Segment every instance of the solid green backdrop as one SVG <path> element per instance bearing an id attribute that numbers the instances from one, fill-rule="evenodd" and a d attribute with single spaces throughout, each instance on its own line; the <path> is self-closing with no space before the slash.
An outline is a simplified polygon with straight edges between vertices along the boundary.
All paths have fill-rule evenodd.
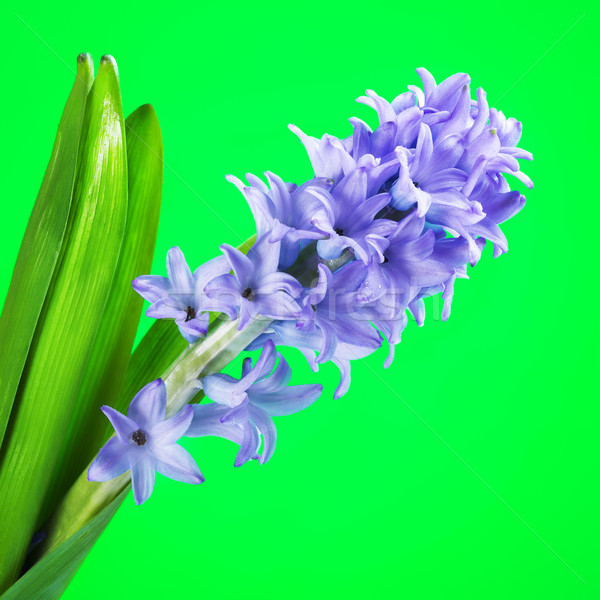
<path id="1" fill-rule="evenodd" d="M 473 87 L 485 87 L 491 105 L 524 122 L 521 146 L 533 152 L 535 161 L 522 167 L 536 182 L 523 212 L 504 227 L 511 251 L 494 260 L 489 247 L 467 281 L 458 281 L 451 320 L 441 323 L 439 299 L 430 300 L 424 328 L 409 323 L 392 368 L 382 370 L 386 349 L 353 364 L 351 392 L 337 402 L 331 398 L 339 373 L 328 364 L 315 376 L 293 350 L 286 353 L 294 365 L 294 383 L 324 382 L 324 396 L 306 412 L 277 420 L 279 444 L 270 463 L 233 468 L 235 446 L 221 439 L 200 439 L 187 442 L 208 481 L 198 488 L 159 477 L 152 499 L 138 508 L 129 497 L 89 556 L 64 597 L 68 600 L 116 598 L 242 598 L 262 600 L 308 598 L 586 598 L 598 584 L 598 468 L 597 183 L 597 17 L 591 4 L 574 1 L 557 8 L 548 3 L 331 3 L 310 1 L 302 3 L 231 3 L 221 6 L 112 2 L 62 5 L 36 2 L 2 8 L 3 222 L 0 295 L 3 299 L 24 228 L 42 177 L 79 51 L 114 55 L 119 65 L 125 114 L 147 101 L 153 104 L 161 121 L 165 148 L 164 200 L 153 273 L 164 274 L 166 250 L 178 244 L 193 267 L 217 254 L 220 243 L 236 244 L 253 233 L 253 220 L 240 193 L 223 176 L 274 171 L 288 181 L 301 182 L 312 173 L 302 145 L 286 127 L 291 121 L 311 135 L 351 133 L 347 117 L 358 116 L 374 124 L 374 112 L 352 101 L 370 87 L 389 100 L 419 80 L 414 69 L 425 65 L 439 81 L 458 70 L 470 73 Z"/>

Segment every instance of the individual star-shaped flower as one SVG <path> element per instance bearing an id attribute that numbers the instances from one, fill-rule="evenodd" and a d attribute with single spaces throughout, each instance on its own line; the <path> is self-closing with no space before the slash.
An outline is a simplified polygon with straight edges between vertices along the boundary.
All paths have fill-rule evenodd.
<path id="1" fill-rule="evenodd" d="M 302 311 L 295 300 L 302 292 L 302 285 L 293 276 L 278 271 L 281 241 L 270 243 L 266 234 L 254 244 L 247 255 L 226 244 L 220 246 L 234 274 L 225 274 L 211 280 L 204 289 L 208 296 L 227 306 L 229 311 L 239 315 L 239 330 L 243 330 L 258 314 L 274 319 L 297 319 Z"/>
<path id="2" fill-rule="evenodd" d="M 219 257 L 204 264 L 192 273 L 179 247 L 172 247 L 167 254 L 167 269 L 168 277 L 153 275 L 138 276 L 132 283 L 134 290 L 151 303 L 146 313 L 148 317 L 160 319 L 174 319 L 183 337 L 190 343 L 206 335 L 209 323 L 209 311 L 224 312 L 235 318 L 235 312 L 216 300 L 208 298 L 204 293 L 205 286 L 212 279 L 229 271 L 229 266 L 223 256 Z"/>
<path id="3" fill-rule="evenodd" d="M 116 436 L 111 438 L 100 451 L 88 469 L 88 480 L 101 482 L 110 480 L 130 470 L 135 503 L 139 505 L 143 503 L 150 497 L 154 487 L 156 471 L 169 478 L 191 484 L 201 484 L 204 478 L 191 455 L 182 447 L 176 443 L 187 431 L 193 418 L 192 405 L 187 405 L 171 418 L 165 420 L 166 410 L 166 386 L 160 378 L 148 384 L 137 393 L 130 404 L 126 416 L 108 406 L 103 406 L 102 410 L 115 428 Z"/>
<path id="4" fill-rule="evenodd" d="M 259 459 L 260 464 L 267 462 L 275 450 L 276 430 L 272 417 L 293 414 L 306 408 L 316 401 L 322 391 L 321 384 L 309 384 L 288 386 L 291 376 L 291 369 L 283 357 L 276 352 L 274 343 L 269 339 L 265 344 L 260 357 L 253 367 L 251 357 L 244 359 L 241 380 L 222 373 L 213 374 L 203 378 L 201 382 L 205 393 L 214 403 L 193 405 L 194 416 L 186 437 L 216 436 L 226 438 L 240 445 L 240 449 L 236 457 L 235 466 L 239 466 L 252 459 Z M 258 453 L 262 435 L 263 441 L 262 453 Z M 275 368 L 277 357 L 280 361 Z"/>

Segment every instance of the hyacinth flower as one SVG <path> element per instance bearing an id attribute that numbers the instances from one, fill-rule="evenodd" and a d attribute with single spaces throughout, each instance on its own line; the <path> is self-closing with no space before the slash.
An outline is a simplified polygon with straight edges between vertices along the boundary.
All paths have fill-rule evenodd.
<path id="1" fill-rule="evenodd" d="M 318 399 L 322 391 L 321 384 L 309 384 L 288 386 L 292 373 L 288 364 L 280 353 L 276 353 L 274 343 L 269 340 L 264 345 L 260 357 L 254 366 L 250 357 L 243 360 L 242 378 L 238 380 L 228 375 L 220 373 L 207 376 L 201 380 L 203 391 L 214 403 L 194 405 L 192 422 L 186 433 L 187 437 L 215 436 L 227 438 L 241 446 L 234 463 L 237 468 L 252 459 L 258 459 L 261 465 L 271 458 L 275 449 L 276 429 L 271 417 L 290 415 L 305 409 Z M 263 442 L 262 453 L 258 453 L 262 438 Z M 277 357 L 279 362 L 273 371 Z"/>
<path id="2" fill-rule="evenodd" d="M 109 440 L 89 467 L 88 480 L 99 482 L 111 480 L 130 470 L 135 504 L 143 504 L 150 496 L 154 488 L 156 471 L 169 478 L 192 484 L 201 484 L 204 479 L 194 460 L 186 450 L 176 443 L 187 431 L 193 418 L 192 405 L 187 405 L 171 418 L 166 420 L 166 387 L 161 378 L 143 387 L 132 400 L 126 416 L 108 406 L 101 407 L 114 428 L 116 435 Z"/>
<path id="3" fill-rule="evenodd" d="M 396 170 L 381 188 L 392 193 L 391 208 L 403 211 L 414 208 L 430 223 L 438 225 L 453 235 L 460 235 L 470 242 L 470 263 L 475 263 L 481 255 L 474 241 L 478 235 L 494 243 L 495 256 L 507 251 L 506 239 L 498 227 L 493 208 L 488 215 L 484 208 L 503 202 L 510 205 L 506 212 L 513 216 L 524 206 L 524 197 L 516 191 L 509 197 L 499 201 L 498 196 L 510 190 L 504 174 L 512 175 L 529 187 L 533 185 L 530 179 L 520 171 L 518 159 L 531 160 L 532 154 L 515 146 L 521 138 L 522 125 L 514 119 L 506 119 L 501 112 L 488 107 L 484 90 L 478 89 L 476 102 L 470 99 L 470 77 L 463 73 L 455 74 L 437 85 L 432 75 L 425 69 L 417 69 L 423 81 L 424 91 L 414 85 L 390 103 L 371 91 L 357 100 L 376 110 L 380 124 L 373 132 L 361 120 L 351 119 L 356 130 L 353 136 L 340 141 L 329 135 L 317 140 L 298 131 L 309 154 L 316 175 L 323 177 L 348 173 L 351 168 L 366 159 Z"/>
<path id="4" fill-rule="evenodd" d="M 365 270 L 361 267 L 362 263 L 355 262 L 344 266 L 333 274 L 323 265 L 319 265 L 319 279 L 314 288 L 310 289 L 302 299 L 303 313 L 296 323 L 285 321 L 274 321 L 267 332 L 255 340 L 247 349 L 256 349 L 271 340 L 277 344 L 296 348 L 302 352 L 312 369 L 316 372 L 319 364 L 331 361 L 340 369 L 341 377 L 340 383 L 334 392 L 334 398 L 338 399 L 346 393 L 350 384 L 350 361 L 362 358 L 370 354 L 380 347 L 381 339 L 376 330 L 372 327 L 367 314 L 359 311 L 360 303 L 357 298 L 357 291 L 365 275 Z"/>
<path id="5" fill-rule="evenodd" d="M 208 297 L 225 306 L 239 316 L 239 329 L 246 327 L 250 321 L 260 315 L 276 319 L 297 319 L 301 311 L 294 299 L 302 292 L 302 287 L 290 274 L 278 272 L 280 249 L 280 242 L 272 242 L 265 236 L 256 241 L 246 256 L 235 248 L 225 244 L 221 248 L 234 274 L 226 274 L 215 277 L 205 286 L 204 291 Z"/>
<path id="6" fill-rule="evenodd" d="M 177 246 L 167 252 L 167 277 L 149 275 L 153 246 L 139 242 L 155 237 L 158 211 L 153 222 L 140 207 L 146 205 L 147 188 L 138 179 L 151 180 L 150 198 L 160 199 L 162 144 L 153 113 L 146 110 L 127 119 L 143 143 L 133 136 L 125 143 L 115 61 L 104 59 L 92 94 L 87 95 L 93 79 L 84 56 L 81 73 L 65 113 L 69 124 L 59 131 L 67 137 L 56 148 L 64 168 L 51 168 L 49 177 L 61 177 L 62 198 L 41 194 L 41 210 L 63 211 L 51 236 L 37 237 L 35 219 L 31 228 L 23 261 L 36 276 L 46 266 L 34 299 L 18 287 L 25 269 L 20 265 L 0 322 L 6 345 L 0 351 L 9 377 L 0 413 L 0 435 L 11 424 L 0 467 L 0 548 L 12 547 L 0 557 L 0 591 L 16 585 L 37 523 L 44 523 L 45 537 L 29 558 L 32 573 L 44 573 L 60 553 L 52 551 L 98 537 L 131 484 L 136 504 L 147 502 L 153 491 L 155 472 L 196 485 L 204 480 L 193 458 L 178 443 L 182 437 L 220 436 L 239 444 L 235 466 L 255 460 L 262 465 L 273 459 L 276 442 L 275 417 L 291 415 L 312 405 L 324 392 L 319 382 L 290 385 L 291 369 L 276 348 L 286 346 L 300 350 L 315 373 L 327 361 L 339 366 L 341 377 L 333 398 L 342 398 L 351 384 L 351 363 L 389 346 L 384 366 L 389 366 L 410 315 L 422 326 L 425 318 L 424 298 L 440 293 L 444 303 L 442 319 L 449 318 L 456 280 L 468 278 L 468 267 L 477 263 L 488 240 L 496 257 L 509 249 L 499 225 L 523 209 L 525 196 L 510 187 L 511 177 L 531 188 L 532 182 L 520 169 L 519 160 L 533 158 L 518 146 L 522 124 L 489 107 L 483 89 L 472 98 L 469 75 L 458 73 L 437 84 L 430 72 L 419 68 L 423 88 L 412 85 L 389 102 L 371 90 L 357 100 L 377 111 L 378 126 L 351 117 L 352 132 L 342 140 L 328 134 L 316 139 L 291 126 L 306 148 L 315 174 L 305 182 L 291 183 L 269 171 L 265 181 L 247 174 L 248 185 L 229 175 L 249 203 L 257 233 L 237 249 L 223 243 L 221 255 L 192 270 Z M 131 357 L 136 321 L 142 308 L 141 297 L 149 301 L 148 318 L 174 320 L 177 327 L 152 326 Z M 76 165 L 101 175 L 103 185 L 87 189 L 85 177 L 73 184 Z M 260 359 L 243 358 L 240 380 L 222 371 L 247 351 L 261 350 Z M 26 305 L 28 319 L 15 318 L 15 306 Z M 117 436 L 108 436 L 101 411 L 108 417 Z M 135 292 L 125 302 L 122 289 L 132 281 Z M 111 135 L 104 135 L 104 122 L 120 125 Z M 21 362 L 13 360 L 21 347 L 31 348 Z M 40 466 L 22 475 L 22 461 Z M 40 418 L 40 395 L 49 395 Z M 78 561 L 89 550 L 90 544 L 77 550 Z M 11 410 L 19 389 L 19 411 Z M 83 115 L 91 130 L 82 133 Z M 93 282 L 81 274 L 95 272 Z M 98 156 L 111 160 L 98 166 Z M 63 248 L 62 231 L 69 225 Z M 72 313 L 80 317 L 74 329 Z M 80 387 L 96 381 L 92 390 Z M 92 224 L 80 215 L 93 215 Z"/>
<path id="7" fill-rule="evenodd" d="M 209 321 L 209 311 L 224 312 L 235 318 L 236 314 L 230 307 L 206 296 L 204 289 L 207 283 L 216 277 L 228 273 L 229 267 L 224 257 L 218 257 L 201 266 L 192 273 L 179 247 L 172 247 L 167 254 L 167 277 L 148 275 L 138 276 L 132 283 L 134 290 L 151 303 L 146 312 L 147 317 L 162 319 L 173 319 L 182 335 L 191 344 L 207 333 Z"/>
<path id="8" fill-rule="evenodd" d="M 325 238 L 327 234 L 316 231 L 311 227 L 314 214 L 320 207 L 320 201 L 310 191 L 328 190 L 334 182 L 330 178 L 315 178 L 299 186 L 286 183 L 274 173 L 265 172 L 268 186 L 251 173 L 246 176 L 251 185 L 244 185 L 242 181 L 233 176 L 228 176 L 227 180 L 234 184 L 242 192 L 254 216 L 258 240 L 267 235 L 270 243 L 281 241 L 279 263 L 280 269 L 287 269 L 296 261 L 299 252 L 307 241 Z"/>

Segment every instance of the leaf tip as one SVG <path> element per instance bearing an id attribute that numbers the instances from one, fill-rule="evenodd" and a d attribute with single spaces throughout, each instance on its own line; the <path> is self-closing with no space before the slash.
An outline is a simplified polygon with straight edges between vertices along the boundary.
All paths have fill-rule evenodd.
<path id="1" fill-rule="evenodd" d="M 111 65 L 118 79 L 119 75 L 118 68 L 116 61 L 112 55 L 110 55 L 106 54 L 101 57 L 101 61 L 100 62 L 101 66 L 104 65 Z"/>

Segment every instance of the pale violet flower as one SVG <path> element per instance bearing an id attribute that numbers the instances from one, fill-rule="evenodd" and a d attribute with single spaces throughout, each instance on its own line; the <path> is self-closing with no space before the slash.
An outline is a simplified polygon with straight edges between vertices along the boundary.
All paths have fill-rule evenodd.
<path id="1" fill-rule="evenodd" d="M 145 313 L 148 317 L 160 319 L 174 319 L 183 337 L 190 343 L 206 335 L 209 323 L 209 311 L 224 312 L 234 319 L 236 315 L 228 306 L 206 296 L 204 290 L 207 283 L 216 277 L 229 271 L 229 266 L 224 257 L 215 258 L 202 265 L 192 273 L 179 247 L 172 247 L 167 254 L 167 277 L 151 275 L 138 276 L 132 283 L 134 290 L 152 304 Z"/>
<path id="2" fill-rule="evenodd" d="M 251 357 L 246 358 L 243 363 L 241 380 L 228 375 L 220 373 L 207 376 L 200 380 L 205 393 L 214 403 L 193 405 L 194 416 L 186 437 L 217 436 L 232 440 L 240 446 L 235 462 L 235 466 L 240 466 L 249 460 L 258 458 L 261 465 L 270 459 L 275 449 L 276 437 L 276 429 L 272 417 L 293 414 L 306 408 L 318 399 L 322 391 L 321 384 L 311 384 L 288 386 L 291 376 L 291 369 L 283 357 L 275 351 L 275 344 L 269 339 L 264 345 L 261 356 L 253 367 Z M 259 455 L 262 436 L 263 448 Z M 277 357 L 279 361 L 274 370 Z"/>
<path id="3" fill-rule="evenodd" d="M 266 235 L 255 243 L 246 255 L 225 243 L 221 248 L 234 274 L 225 274 L 212 279 L 204 289 L 209 297 L 228 307 L 228 311 L 239 314 L 239 330 L 243 329 L 254 319 L 261 315 L 275 319 L 297 319 L 302 311 L 295 300 L 301 293 L 303 288 L 297 280 L 289 274 L 278 271 L 281 241 L 270 243 Z"/>
<path id="4" fill-rule="evenodd" d="M 103 406 L 102 410 L 108 418 L 115 429 L 116 435 L 107 442 L 89 468 L 87 480 L 101 482 L 110 480 L 130 470 L 135 504 L 142 504 L 149 498 L 154 488 L 156 471 L 169 478 L 191 484 L 201 484 L 204 478 L 191 455 L 182 447 L 176 443 L 188 429 L 193 417 L 192 407 L 187 405 L 171 418 L 166 420 L 166 387 L 161 378 L 146 385 L 138 392 L 131 402 L 126 416 L 108 406 Z"/>

